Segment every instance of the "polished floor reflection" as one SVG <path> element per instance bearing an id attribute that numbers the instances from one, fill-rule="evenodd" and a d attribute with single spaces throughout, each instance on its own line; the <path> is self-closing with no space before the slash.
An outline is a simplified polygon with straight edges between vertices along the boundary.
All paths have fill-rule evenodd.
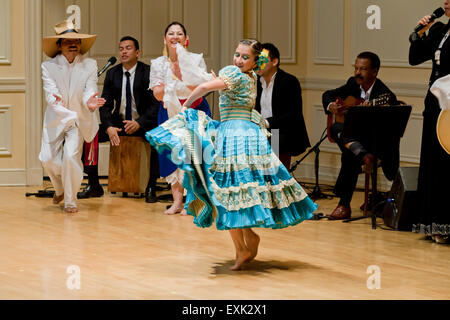
<path id="1" fill-rule="evenodd" d="M 255 230 L 261 237 L 260 249 L 256 260 L 246 265 L 244 271 L 234 272 L 229 270 L 234 258 L 234 249 L 228 232 L 218 231 L 214 228 L 202 229 L 194 226 L 191 217 L 163 215 L 167 203 L 146 204 L 143 199 L 124 198 L 106 193 L 103 198 L 80 200 L 78 213 L 72 215 L 64 214 L 61 206 L 53 205 L 48 198 L 24 197 L 25 192 L 34 192 L 39 188 L 23 187 L 0 187 L 0 255 L 0 299 L 448 299 L 450 295 L 450 245 L 437 244 L 417 234 L 384 230 L 372 230 L 368 219 L 345 224 L 339 221 L 307 221 L 297 226 L 281 230 Z M 319 212 L 328 213 L 336 206 L 337 200 L 319 200 Z M 359 206 L 362 201 L 362 193 L 357 193 L 353 202 L 355 215 L 360 215 Z"/>

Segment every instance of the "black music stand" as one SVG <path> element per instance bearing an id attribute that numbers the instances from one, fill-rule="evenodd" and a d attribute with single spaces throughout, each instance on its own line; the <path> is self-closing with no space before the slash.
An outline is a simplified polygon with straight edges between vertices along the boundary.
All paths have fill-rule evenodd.
<path id="1" fill-rule="evenodd" d="M 344 129 L 343 127 L 343 138 L 353 138 L 358 141 L 375 157 L 374 162 L 374 167 L 371 178 L 372 182 L 372 193 L 371 198 L 372 202 L 372 206 L 370 215 L 344 220 L 343 222 L 348 222 L 368 218 L 372 218 L 372 229 L 376 229 L 376 210 L 377 206 L 375 202 L 377 194 L 377 164 L 379 159 L 391 164 L 390 168 L 385 170 L 383 166 L 383 170 L 388 179 L 392 180 L 399 167 L 399 145 L 400 139 L 403 135 L 407 125 L 412 108 L 411 106 L 403 105 L 397 106 L 385 106 L 373 107 L 357 106 L 349 108 L 345 113 Z"/>

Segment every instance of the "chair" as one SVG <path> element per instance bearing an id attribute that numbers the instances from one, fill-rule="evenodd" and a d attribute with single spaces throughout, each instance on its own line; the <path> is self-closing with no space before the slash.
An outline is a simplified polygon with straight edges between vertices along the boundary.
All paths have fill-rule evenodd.
<path id="1" fill-rule="evenodd" d="M 111 146 L 110 149 L 109 166 L 108 191 L 112 193 L 119 192 L 141 194 L 145 192 L 149 177 L 150 155 L 150 145 L 142 137 L 130 136 L 120 136 L 120 142 L 119 146 Z"/>
<path id="2" fill-rule="evenodd" d="M 364 203 L 363 216 L 368 216 L 367 211 L 368 211 L 369 197 L 369 192 L 372 192 L 372 196 L 373 195 L 377 195 L 377 175 L 378 169 L 381 165 L 381 160 L 377 158 L 377 162 L 376 166 L 372 165 L 364 165 L 362 166 L 362 170 L 365 175 L 364 196 Z M 371 210 L 373 210 L 375 205 L 376 205 L 375 200 L 376 202 L 375 196 L 372 199 L 372 206 Z M 372 188 L 370 188 L 370 182 L 372 179 Z M 373 215 L 376 212 L 372 212 Z"/>

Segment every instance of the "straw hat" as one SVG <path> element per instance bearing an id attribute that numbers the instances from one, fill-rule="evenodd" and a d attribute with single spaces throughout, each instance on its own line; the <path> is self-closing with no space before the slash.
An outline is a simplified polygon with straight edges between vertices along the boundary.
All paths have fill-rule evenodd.
<path id="1" fill-rule="evenodd" d="M 97 35 L 93 35 L 78 33 L 78 31 L 75 27 L 72 21 L 68 21 L 66 20 L 55 25 L 54 29 L 56 34 L 55 36 L 45 37 L 42 41 L 42 47 L 44 52 L 48 57 L 52 58 L 56 56 L 60 50 L 59 49 L 57 43 L 58 39 L 81 39 L 81 44 L 80 53 L 84 54 L 90 50 L 96 39 Z"/>

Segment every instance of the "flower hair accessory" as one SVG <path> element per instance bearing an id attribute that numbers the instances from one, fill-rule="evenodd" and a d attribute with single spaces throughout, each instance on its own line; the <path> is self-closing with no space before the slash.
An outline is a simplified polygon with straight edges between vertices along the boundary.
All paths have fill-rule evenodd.
<path id="1" fill-rule="evenodd" d="M 263 49 L 260 55 L 259 56 L 257 63 L 256 61 L 257 66 L 255 69 L 256 71 L 264 69 L 265 65 L 269 62 L 269 57 L 268 59 L 269 53 L 269 52 L 267 49 Z"/>

